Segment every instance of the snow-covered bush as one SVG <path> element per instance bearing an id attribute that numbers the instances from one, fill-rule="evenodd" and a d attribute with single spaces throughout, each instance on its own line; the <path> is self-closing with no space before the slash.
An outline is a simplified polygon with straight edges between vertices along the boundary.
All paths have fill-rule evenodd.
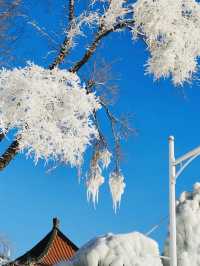
<path id="1" fill-rule="evenodd" d="M 175 85 L 183 84 L 184 82 L 192 79 L 193 75 L 198 69 L 197 62 L 197 58 L 200 54 L 200 3 L 194 0 L 139 0 L 133 5 L 134 13 L 135 26 L 133 29 L 134 36 L 140 35 L 145 38 L 151 56 L 147 63 L 147 72 L 154 74 L 155 78 L 166 77 L 172 76 L 173 81 Z"/>
<path id="2" fill-rule="evenodd" d="M 72 166 L 79 166 L 82 164 L 83 154 L 88 146 L 94 138 L 98 138 L 98 134 L 92 119 L 92 115 L 93 111 L 99 109 L 98 99 L 93 93 L 87 94 L 85 89 L 81 85 L 79 78 L 76 74 L 61 69 L 48 70 L 33 64 L 31 64 L 23 68 L 15 68 L 11 70 L 4 69 L 0 70 L 0 128 L 3 132 L 13 128 L 17 130 L 18 139 L 20 144 L 20 150 L 25 150 L 28 154 L 33 154 L 36 162 L 40 158 L 47 160 L 52 159 L 59 162 L 68 163 Z"/>
<path id="3" fill-rule="evenodd" d="M 160 260 L 158 247 L 156 242 L 149 238 L 137 232 L 132 232 L 134 233 L 116 235 L 110 234 L 96 238 L 90 241 L 80 249 L 70 261 L 60 263 L 58 266 L 99 266 L 97 265 L 106 266 L 162 266 L 161 260 Z"/>
<path id="4" fill-rule="evenodd" d="M 196 183 L 194 186 L 193 192 L 183 192 L 181 195 L 179 200 L 177 204 L 177 246 L 178 266 L 200 266 L 200 207 L 200 183 Z M 169 239 L 167 239 L 165 247 L 165 256 L 169 256 Z M 164 261 L 164 265 L 167 266 L 169 265 L 169 261 Z"/>

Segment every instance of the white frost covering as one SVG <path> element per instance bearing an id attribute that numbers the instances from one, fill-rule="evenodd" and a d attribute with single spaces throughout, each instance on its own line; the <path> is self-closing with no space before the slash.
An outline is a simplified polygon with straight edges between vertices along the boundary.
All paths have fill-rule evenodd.
<path id="1" fill-rule="evenodd" d="M 196 183 L 193 188 L 193 192 L 183 192 L 181 195 L 177 205 L 177 248 L 178 262 L 178 266 L 200 266 L 200 183 Z M 168 256 L 169 252 L 169 240 L 167 240 L 165 247 L 165 256 Z M 166 260 L 164 265 L 168 266 L 169 264 Z"/>
<path id="2" fill-rule="evenodd" d="M 106 266 L 162 266 L 161 260 L 160 260 L 158 247 L 156 242 L 149 238 L 137 232 L 132 232 L 134 233 L 116 235 L 110 234 L 96 238 L 90 241 L 80 249 L 70 261 L 60 263 L 59 266 L 99 266 L 97 265 Z"/>
<path id="3" fill-rule="evenodd" d="M 97 202 L 98 204 L 99 194 L 99 190 L 101 186 L 102 185 L 103 185 L 105 179 L 104 178 L 101 174 L 101 170 L 99 168 L 96 172 L 96 174 L 88 179 L 86 184 L 87 186 L 87 198 L 89 202 L 91 198 L 94 205 L 95 206 Z"/>
<path id="4" fill-rule="evenodd" d="M 84 26 L 87 26 L 92 27 L 98 23 L 99 21 L 99 16 L 97 12 L 92 12 L 86 13 L 87 12 L 83 13 L 78 17 L 72 20 L 70 28 L 66 31 L 66 35 L 68 39 L 67 46 L 62 48 L 64 48 L 67 50 L 75 46 L 76 45 L 75 40 L 78 36 L 85 36 L 83 29 Z"/>
<path id="5" fill-rule="evenodd" d="M 114 0 L 109 2 L 109 6 L 104 15 L 101 22 L 105 29 L 106 28 L 108 30 L 113 28 L 117 21 L 118 22 L 125 17 L 125 16 L 129 11 L 129 9 L 124 5 L 128 2 L 125 0 Z"/>
<path id="6" fill-rule="evenodd" d="M 101 150 L 103 151 L 97 151 L 91 163 L 89 177 L 86 184 L 87 186 L 87 198 L 89 201 L 91 197 L 94 204 L 98 203 L 99 191 L 100 187 L 104 182 L 104 178 L 102 175 L 102 171 L 109 166 L 111 159 L 112 154 L 106 149 Z"/>
<path id="7" fill-rule="evenodd" d="M 197 58 L 200 54 L 200 4 L 194 0 L 139 0 L 133 5 L 134 11 L 135 28 L 133 29 L 134 36 L 143 34 L 148 46 L 151 56 L 147 63 L 147 72 L 154 74 L 155 78 L 166 77 L 172 76 L 173 82 L 176 85 L 181 85 L 186 81 L 190 81 L 197 70 Z"/>
<path id="8" fill-rule="evenodd" d="M 105 149 L 101 151 L 100 154 L 100 159 L 103 169 L 108 167 L 111 161 L 112 154 L 106 149 Z"/>
<path id="9" fill-rule="evenodd" d="M 91 118 L 94 109 L 98 110 L 99 106 L 97 99 L 93 93 L 87 94 L 84 88 L 82 88 L 78 76 L 65 70 L 55 69 L 51 71 L 36 65 L 31 64 L 23 68 L 15 68 L 11 70 L 4 69 L 0 70 L 0 129 L 3 131 L 14 128 L 18 130 L 17 134 L 21 136 L 20 140 L 20 150 L 27 150 L 27 154 L 34 154 L 36 162 L 40 158 L 49 159 L 69 163 L 73 166 L 79 166 L 82 162 L 82 157 L 88 145 L 91 143 L 92 139 L 98 137 L 96 128 Z"/>
<path id="10" fill-rule="evenodd" d="M 126 185 L 125 184 L 123 175 L 119 174 L 121 173 L 114 172 L 112 173 L 111 174 L 109 180 L 109 184 L 112 197 L 113 201 L 113 207 L 116 213 L 117 208 L 120 207 L 121 200 L 122 194 L 123 196 L 124 190 Z"/>

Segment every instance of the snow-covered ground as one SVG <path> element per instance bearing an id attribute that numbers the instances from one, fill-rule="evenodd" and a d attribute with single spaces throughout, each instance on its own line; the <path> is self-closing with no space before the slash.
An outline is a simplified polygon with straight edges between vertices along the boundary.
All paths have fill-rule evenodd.
<path id="1" fill-rule="evenodd" d="M 200 183 L 196 183 L 193 188 L 193 192 L 183 192 L 180 197 L 179 201 L 177 203 L 177 246 L 178 266 L 200 266 Z M 165 255 L 168 256 L 169 247 L 169 243 L 167 239 L 165 247 Z M 164 264 L 164 266 L 169 266 L 167 260 Z"/>
<path id="2" fill-rule="evenodd" d="M 63 262 L 58 265 L 61 266 L 119 266 L 162 266 L 162 264 L 159 255 L 159 251 L 157 243 L 153 240 L 137 232 L 132 232 L 134 233 L 116 235 L 112 234 L 108 234 L 94 239 L 90 241 L 80 249 L 72 259 L 71 261 L 67 262 Z"/>

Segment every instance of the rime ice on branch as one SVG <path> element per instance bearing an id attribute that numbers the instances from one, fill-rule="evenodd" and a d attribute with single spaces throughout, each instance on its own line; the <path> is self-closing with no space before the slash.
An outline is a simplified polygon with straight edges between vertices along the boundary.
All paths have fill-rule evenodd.
<path id="1" fill-rule="evenodd" d="M 147 73 L 153 73 L 156 79 L 172 76 L 173 83 L 176 85 L 181 85 L 186 81 L 190 81 L 198 70 L 197 59 L 200 54 L 200 4 L 193 0 L 148 0 L 150 1 L 143 0 L 139 0 L 133 5 L 134 13 L 135 26 L 133 29 L 134 36 L 140 35 L 143 36 L 147 44 L 151 56 L 147 63 Z"/>
<path id="2" fill-rule="evenodd" d="M 127 1 L 125 0 L 118 0 L 116 1 L 110 1 L 110 4 L 104 15 L 103 15 L 101 19 L 101 24 L 104 26 L 102 27 L 108 30 L 111 29 L 115 26 L 117 22 L 122 21 L 123 21 L 123 19 L 130 11 L 126 4 Z"/>
<path id="3" fill-rule="evenodd" d="M 0 129 L 3 134 L 12 129 L 18 129 L 16 134 L 19 144 L 19 149 L 26 152 L 27 155 L 33 155 L 36 163 L 40 159 L 59 161 L 77 167 L 81 167 L 83 160 L 83 156 L 87 146 L 91 145 L 94 140 L 98 141 L 99 135 L 95 124 L 93 120 L 93 112 L 100 109 L 100 105 L 94 93 L 88 93 L 82 85 L 77 74 L 58 69 L 48 70 L 33 64 L 29 64 L 26 68 L 15 68 L 12 70 L 1 69 L 0 74 Z M 98 202 L 99 187 L 104 183 L 104 178 L 101 171 L 109 166 L 111 159 L 111 154 L 105 147 L 104 149 L 96 151 L 91 162 L 87 183 L 87 190 L 88 200 L 91 197 L 94 203 Z M 117 202 L 122 198 L 118 196 L 117 199 L 114 192 L 112 192 L 115 207 Z"/>
<path id="4" fill-rule="evenodd" d="M 124 180 L 124 176 L 119 172 L 114 171 L 114 172 L 110 174 L 109 183 L 111 193 L 113 201 L 113 207 L 116 213 L 117 207 L 119 207 L 120 206 L 121 198 L 124 192 L 125 186 L 126 186 Z"/>
<path id="5" fill-rule="evenodd" d="M 103 169 L 107 168 L 109 165 L 111 161 L 111 153 L 106 149 L 104 149 L 100 151 L 99 150 L 95 150 L 91 161 L 90 170 L 88 175 L 87 186 L 87 197 L 89 201 L 91 197 L 93 202 L 94 203 L 98 203 L 98 199 L 99 191 L 100 186 L 104 183 L 104 178 L 102 175 L 102 173 Z"/>
<path id="6" fill-rule="evenodd" d="M 55 69 L 51 71 L 33 64 L 23 68 L 8 70 L 4 69 L 0 71 L 0 127 L 2 132 L 14 128 L 18 130 L 17 133 L 21 150 L 25 150 L 28 155 L 33 153 L 36 163 L 39 158 L 47 160 L 51 159 L 61 162 L 68 163 L 72 166 L 81 166 L 83 159 L 82 157 L 87 147 L 94 138 L 98 138 L 98 134 L 92 119 L 93 110 L 99 109 L 98 99 L 93 93 L 87 94 L 85 90 L 81 85 L 80 81 L 77 75 L 64 70 Z"/>
<path id="7" fill-rule="evenodd" d="M 18 130 L 16 138 L 0 158 L 0 170 L 6 167 L 19 150 L 25 150 L 28 155 L 33 154 L 36 162 L 39 158 L 50 159 L 78 167 L 83 163 L 83 155 L 89 145 L 93 146 L 93 154 L 88 173 L 87 186 L 88 198 L 92 198 L 93 202 L 97 201 L 100 186 L 104 183 L 103 170 L 109 164 L 110 156 L 107 146 L 113 151 L 113 163 L 115 171 L 110 175 L 109 184 L 114 203 L 114 208 L 119 205 L 125 186 L 123 175 L 119 174 L 120 164 L 120 140 L 126 138 L 127 134 L 120 136 L 120 128 L 125 128 L 124 132 L 130 132 L 129 127 L 122 121 L 113 115 L 107 103 L 102 100 L 103 96 L 97 98 L 95 94 L 97 81 L 89 77 L 86 83 L 90 84 L 90 88 L 83 87 L 77 75 L 78 71 L 87 65 L 89 61 L 95 53 L 103 39 L 113 32 L 129 29 L 132 33 L 134 38 L 139 37 L 146 43 L 150 54 L 146 68 L 147 73 L 153 74 L 156 79 L 163 77 L 172 77 L 174 85 L 182 85 L 193 78 L 198 69 L 198 64 L 197 60 L 200 54 L 200 3 L 194 0 L 139 0 L 135 1 L 115 0 L 91 0 L 88 9 L 79 14 L 75 8 L 75 1 L 71 0 L 69 4 L 69 22 L 65 31 L 64 41 L 60 46 L 58 54 L 47 70 L 33 64 L 21 69 L 5 70 L 0 70 L 0 129 L 0 142 L 5 136 L 6 132 L 13 128 Z M 83 45 L 76 40 L 83 36 L 87 37 L 88 44 L 81 58 L 75 62 L 71 62 L 68 70 L 58 70 L 59 66 L 78 44 Z M 113 141 L 111 145 L 103 143 L 97 150 L 95 145 L 105 139 L 101 127 L 101 122 L 96 113 L 101 107 L 110 121 Z M 106 162 L 101 160 L 107 156 Z M 90 43 L 91 34 L 93 38 Z"/>

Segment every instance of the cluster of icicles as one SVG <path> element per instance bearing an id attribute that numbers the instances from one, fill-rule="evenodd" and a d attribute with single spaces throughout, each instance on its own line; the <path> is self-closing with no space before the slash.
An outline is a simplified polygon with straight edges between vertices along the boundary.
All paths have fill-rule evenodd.
<path id="1" fill-rule="evenodd" d="M 92 161 L 90 168 L 90 171 L 88 176 L 87 185 L 87 197 L 89 201 L 91 197 L 94 204 L 99 201 L 98 200 L 99 194 L 99 189 L 103 183 L 104 183 L 105 179 L 102 174 L 103 170 L 108 167 L 111 161 L 111 153 L 106 149 L 104 149 L 104 150 L 96 152 L 96 155 Z M 113 207 L 116 213 L 117 208 L 120 207 L 121 198 L 124 192 L 125 187 L 124 178 L 120 171 L 114 171 L 110 174 L 109 179 L 109 185 L 113 202 Z"/>

